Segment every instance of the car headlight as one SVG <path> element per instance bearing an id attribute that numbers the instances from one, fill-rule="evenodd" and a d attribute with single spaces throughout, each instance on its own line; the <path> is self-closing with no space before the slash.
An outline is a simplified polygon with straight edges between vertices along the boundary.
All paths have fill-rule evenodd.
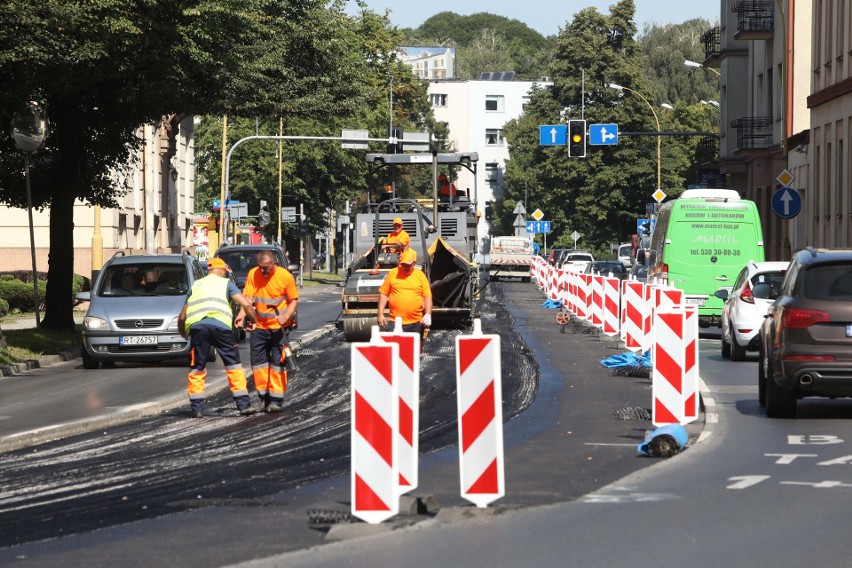
<path id="1" fill-rule="evenodd" d="M 102 318 L 88 316 L 83 319 L 83 325 L 84 329 L 89 330 L 94 330 L 107 329 L 108 325 L 106 320 Z"/>
<path id="2" fill-rule="evenodd" d="M 177 333 L 179 331 L 178 324 L 179 318 L 175 317 L 170 320 L 170 321 L 167 327 L 167 331 L 173 332 Z"/>

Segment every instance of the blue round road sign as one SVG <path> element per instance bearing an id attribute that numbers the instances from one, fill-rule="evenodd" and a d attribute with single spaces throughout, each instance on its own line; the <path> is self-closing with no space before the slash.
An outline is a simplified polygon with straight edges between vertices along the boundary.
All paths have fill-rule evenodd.
<path id="1" fill-rule="evenodd" d="M 786 187 L 782 187 L 773 194 L 771 201 L 771 206 L 774 213 L 779 217 L 783 219 L 788 219 L 796 217 L 799 213 L 801 209 L 801 197 L 798 191 L 792 188 Z"/>

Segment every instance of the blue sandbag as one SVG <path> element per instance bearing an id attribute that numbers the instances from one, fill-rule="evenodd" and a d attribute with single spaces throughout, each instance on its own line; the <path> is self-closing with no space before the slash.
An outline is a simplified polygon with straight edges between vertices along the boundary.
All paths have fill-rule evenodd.
<path id="1" fill-rule="evenodd" d="M 546 308 L 561 308 L 563 303 L 559 300 L 555 300 L 547 299 L 541 306 L 541 307 Z"/>
<path id="2" fill-rule="evenodd" d="M 638 452 L 647 456 L 668 458 L 682 451 L 688 442 L 688 434 L 684 426 L 680 424 L 668 424 L 658 428 L 652 432 L 648 433 L 644 442 L 637 447 Z"/>
<path id="3" fill-rule="evenodd" d="M 619 355 L 615 355 L 601 361 L 602 365 L 608 368 L 615 368 L 629 366 L 651 366 L 650 353 L 649 351 L 642 355 L 638 355 L 632 352 L 626 352 Z"/>

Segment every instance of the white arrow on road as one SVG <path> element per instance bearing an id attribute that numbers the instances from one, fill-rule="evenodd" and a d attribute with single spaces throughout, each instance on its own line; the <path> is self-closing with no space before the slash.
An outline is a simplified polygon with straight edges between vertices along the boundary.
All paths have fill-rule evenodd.
<path id="1" fill-rule="evenodd" d="M 781 196 L 779 200 L 783 202 L 784 212 L 785 216 L 790 214 L 790 202 L 795 199 L 790 195 L 789 191 L 785 190 Z"/>
<path id="2" fill-rule="evenodd" d="M 551 142 L 552 144 L 556 144 L 557 129 L 555 128 L 556 127 L 552 128 L 550 132 L 551 134 Z"/>
<path id="3" fill-rule="evenodd" d="M 616 135 L 608 132 L 604 126 L 600 131 L 601 132 L 602 140 L 605 144 L 606 143 L 608 139 L 613 139 L 617 136 Z"/>

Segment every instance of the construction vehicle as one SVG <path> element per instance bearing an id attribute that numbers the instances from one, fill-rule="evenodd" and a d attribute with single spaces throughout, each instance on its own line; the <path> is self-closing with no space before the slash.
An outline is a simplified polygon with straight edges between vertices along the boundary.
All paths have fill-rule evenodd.
<path id="1" fill-rule="evenodd" d="M 417 254 L 418 264 L 429 280 L 433 296 L 432 327 L 460 329 L 468 327 L 476 316 L 476 303 L 479 293 L 479 269 L 474 260 L 477 244 L 476 232 L 477 218 L 474 205 L 466 196 L 450 197 L 448 201 L 438 201 L 437 164 L 462 166 L 476 174 L 477 153 L 367 154 L 367 161 L 374 166 L 417 164 L 433 164 L 433 198 L 424 200 L 385 198 L 378 203 L 369 202 L 355 217 L 353 245 L 355 260 L 350 265 L 342 299 L 342 322 L 346 341 L 369 341 L 372 326 L 377 325 L 379 289 L 389 271 L 398 265 L 398 249 L 384 245 L 385 238 L 392 230 L 394 218 L 399 217 L 411 239 L 410 246 Z"/>

